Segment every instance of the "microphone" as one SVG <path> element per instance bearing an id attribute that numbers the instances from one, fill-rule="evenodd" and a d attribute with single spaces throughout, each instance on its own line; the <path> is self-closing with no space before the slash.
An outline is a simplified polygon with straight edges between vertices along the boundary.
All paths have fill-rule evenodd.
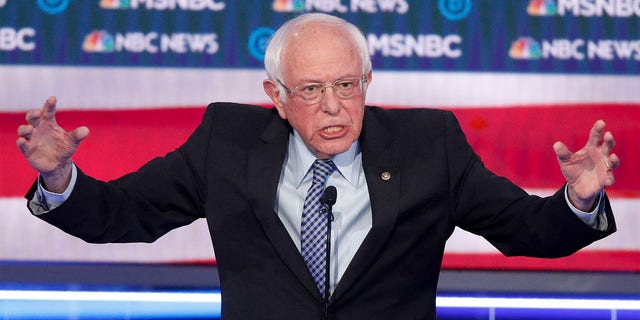
<path id="1" fill-rule="evenodd" d="M 332 222 L 334 219 L 332 212 L 332 206 L 336 203 L 337 195 L 337 189 L 333 186 L 328 186 L 325 190 L 320 200 L 323 205 L 324 203 L 327 214 L 330 216 Z"/>
<path id="2" fill-rule="evenodd" d="M 328 186 L 325 190 L 325 191 L 322 198 L 323 203 L 330 206 L 334 205 L 336 201 L 337 195 L 337 191 L 336 187 L 332 186 Z"/>
<path id="3" fill-rule="evenodd" d="M 323 210 L 327 215 L 327 223 L 326 250 L 325 281 L 324 300 L 325 305 L 324 312 L 324 319 L 326 319 L 328 315 L 329 305 L 330 289 L 329 291 L 330 281 L 330 264 L 331 242 L 331 223 L 334 219 L 332 212 L 332 206 L 336 203 L 337 195 L 337 189 L 333 186 L 328 186 L 325 190 L 320 200 L 324 206 Z"/>

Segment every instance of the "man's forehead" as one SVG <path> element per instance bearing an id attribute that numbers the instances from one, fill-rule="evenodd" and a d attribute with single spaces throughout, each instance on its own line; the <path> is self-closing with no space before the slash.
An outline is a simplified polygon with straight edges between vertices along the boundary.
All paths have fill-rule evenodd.
<path id="1" fill-rule="evenodd" d="M 282 60 L 282 65 L 283 75 L 290 77 L 295 77 L 297 81 L 317 81 L 321 82 L 332 81 L 344 77 L 360 76 L 361 68 L 361 63 L 356 43 L 348 35 L 343 32 L 338 34 L 328 33 L 318 33 L 315 38 L 305 37 L 293 38 L 288 44 L 283 51 Z"/>
<path id="2" fill-rule="evenodd" d="M 319 49 L 323 46 L 339 44 L 346 45 L 351 45 L 355 46 L 355 43 L 345 28 L 337 26 L 318 23 L 309 23 L 309 24 L 301 27 L 290 34 L 283 48 L 283 54 L 285 54 L 289 51 L 296 52 L 294 51 L 312 52 Z"/>

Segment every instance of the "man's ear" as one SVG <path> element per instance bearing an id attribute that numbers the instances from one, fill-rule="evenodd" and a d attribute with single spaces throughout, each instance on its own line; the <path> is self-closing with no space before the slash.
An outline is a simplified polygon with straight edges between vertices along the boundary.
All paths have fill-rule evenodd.
<path id="1" fill-rule="evenodd" d="M 277 84 L 270 80 L 266 78 L 263 82 L 263 88 L 265 92 L 270 98 L 273 101 L 274 105 L 278 112 L 280 117 L 283 119 L 287 119 L 283 101 L 280 98 L 280 92 Z"/>

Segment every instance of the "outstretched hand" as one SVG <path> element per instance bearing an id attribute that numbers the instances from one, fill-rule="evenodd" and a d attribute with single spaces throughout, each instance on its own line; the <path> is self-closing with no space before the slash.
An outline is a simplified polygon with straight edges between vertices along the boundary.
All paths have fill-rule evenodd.
<path id="1" fill-rule="evenodd" d="M 615 145 L 615 143 L 612 133 L 604 131 L 605 121 L 599 120 L 595 122 L 590 132 L 588 141 L 585 147 L 573 154 L 563 142 L 556 142 L 553 147 L 558 159 L 562 173 L 568 184 L 568 193 L 569 199 L 574 206 L 583 211 L 590 211 L 594 205 L 596 198 L 604 188 L 613 185 L 615 182 L 613 171 L 619 166 L 620 160 L 617 155 L 611 152 Z"/>
<path id="2" fill-rule="evenodd" d="M 71 158 L 77 149 L 81 141 L 89 135 L 89 129 L 83 126 L 68 132 L 58 125 L 55 118 L 56 104 L 56 97 L 49 97 L 44 104 L 42 109 L 35 109 L 27 112 L 26 117 L 27 124 L 19 126 L 18 131 L 19 137 L 16 142 L 18 147 L 24 155 L 32 167 L 40 173 L 48 190 L 55 192 L 62 192 L 68 185 L 71 174 Z"/>

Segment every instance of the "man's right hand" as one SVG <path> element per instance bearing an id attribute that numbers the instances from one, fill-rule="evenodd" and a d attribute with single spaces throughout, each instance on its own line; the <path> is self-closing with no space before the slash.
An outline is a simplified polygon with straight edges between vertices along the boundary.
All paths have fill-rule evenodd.
<path id="1" fill-rule="evenodd" d="M 46 189 L 52 192 L 61 193 L 66 189 L 70 181 L 72 168 L 71 158 L 77 149 L 81 141 L 89 135 L 89 128 L 82 126 L 68 132 L 58 125 L 55 118 L 56 104 L 56 97 L 48 97 L 42 109 L 35 109 L 27 112 L 26 117 L 27 124 L 19 126 L 18 131 L 19 137 L 16 142 L 18 147 L 25 156 L 32 167 L 40 173 Z"/>

